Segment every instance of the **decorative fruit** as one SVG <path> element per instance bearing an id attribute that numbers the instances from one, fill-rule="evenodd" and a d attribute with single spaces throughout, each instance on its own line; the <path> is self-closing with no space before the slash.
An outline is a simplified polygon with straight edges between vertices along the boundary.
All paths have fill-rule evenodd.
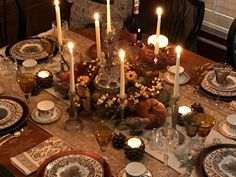
<path id="1" fill-rule="evenodd" d="M 61 77 L 61 82 L 65 82 L 69 83 L 70 79 L 70 75 L 69 71 L 67 71 L 64 73 L 63 74 Z"/>
<path id="2" fill-rule="evenodd" d="M 165 123 L 166 117 L 166 110 L 164 105 L 156 99 L 152 98 L 150 98 L 140 102 L 137 107 L 136 111 L 138 116 L 144 118 L 148 118 L 150 121 L 145 128 L 148 129 L 156 128 L 161 126 Z"/>

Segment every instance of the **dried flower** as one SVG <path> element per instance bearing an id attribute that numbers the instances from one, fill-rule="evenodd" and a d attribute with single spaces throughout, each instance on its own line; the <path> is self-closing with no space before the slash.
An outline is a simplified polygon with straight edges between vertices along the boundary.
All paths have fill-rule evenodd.
<path id="1" fill-rule="evenodd" d="M 136 79 L 137 79 L 137 73 L 134 71 L 128 71 L 126 74 L 126 76 L 127 80 L 132 81 Z"/>

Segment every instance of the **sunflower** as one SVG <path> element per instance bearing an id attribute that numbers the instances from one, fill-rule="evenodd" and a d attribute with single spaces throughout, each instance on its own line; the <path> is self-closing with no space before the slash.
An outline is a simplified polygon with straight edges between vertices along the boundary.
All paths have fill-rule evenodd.
<path id="1" fill-rule="evenodd" d="M 128 71 L 126 74 L 126 78 L 128 81 L 132 81 L 136 79 L 137 79 L 137 73 L 134 71 Z"/>

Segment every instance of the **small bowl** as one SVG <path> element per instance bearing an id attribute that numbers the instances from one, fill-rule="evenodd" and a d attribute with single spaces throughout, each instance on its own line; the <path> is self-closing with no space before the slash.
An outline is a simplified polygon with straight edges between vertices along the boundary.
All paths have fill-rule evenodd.
<path id="1" fill-rule="evenodd" d="M 229 127 L 232 131 L 236 132 L 236 114 L 230 114 L 232 115 L 228 115 L 226 118 L 226 121 L 229 126 Z"/>

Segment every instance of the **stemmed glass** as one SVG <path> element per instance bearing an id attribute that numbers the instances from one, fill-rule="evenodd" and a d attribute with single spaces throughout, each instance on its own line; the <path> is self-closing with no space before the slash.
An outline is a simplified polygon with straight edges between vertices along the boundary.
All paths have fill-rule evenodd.
<path id="1" fill-rule="evenodd" d="M 109 145 L 113 131 L 111 128 L 104 124 L 104 122 L 99 122 L 101 123 L 97 123 L 93 126 L 92 130 L 100 147 L 100 149 L 102 153 L 102 157 L 106 160 L 108 160 L 107 155 L 106 157 L 105 153 Z"/>
<path id="2" fill-rule="evenodd" d="M 164 162 L 165 168 L 161 173 L 162 176 L 167 177 L 169 174 L 167 166 L 168 165 L 169 153 L 173 153 L 174 151 L 177 147 L 179 143 L 179 133 L 175 128 L 171 127 L 167 127 L 160 130 L 160 132 L 161 142 L 159 147 L 162 152 L 163 152 L 164 156 Z"/>
<path id="3" fill-rule="evenodd" d="M 28 71 L 23 67 L 22 66 L 18 68 L 16 76 L 16 79 L 21 89 L 25 94 L 25 99 L 26 97 L 27 102 L 29 102 L 29 99 L 31 95 L 31 92 L 35 82 L 34 75 L 32 72 Z"/>

